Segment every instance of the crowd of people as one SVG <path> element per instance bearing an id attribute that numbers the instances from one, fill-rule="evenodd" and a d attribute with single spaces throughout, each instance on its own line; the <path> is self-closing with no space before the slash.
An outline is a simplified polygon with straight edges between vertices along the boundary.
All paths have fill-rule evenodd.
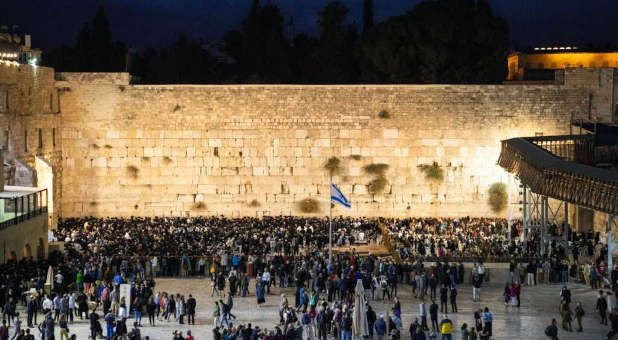
<path id="1" fill-rule="evenodd" d="M 361 327 L 352 320 L 362 294 L 367 335 L 380 339 L 399 339 L 405 336 L 397 287 L 410 287 L 419 304 L 419 316 L 409 327 L 410 338 L 414 340 L 440 336 L 449 340 L 455 325 L 446 315 L 458 312 L 458 286 L 466 281 L 472 283 L 473 301 L 479 302 L 486 273 L 485 260 L 508 255 L 512 261 L 509 267 L 510 279 L 504 290 L 505 305 L 519 307 L 522 285 L 532 286 L 542 282 L 582 281 L 595 290 L 607 281 L 613 284 L 609 292 L 618 290 L 618 269 L 609 270 L 603 262 L 607 255 L 607 249 L 594 234 L 572 234 L 568 244 L 553 242 L 549 245 L 549 254 L 541 258 L 534 235 L 523 243 L 518 237 L 507 237 L 506 220 L 474 218 L 450 219 L 362 219 L 338 218 L 333 220 L 334 242 L 338 245 L 348 245 L 348 251 L 336 254 L 329 262 L 328 243 L 329 220 L 323 218 L 276 217 L 230 219 L 223 217 L 171 218 L 133 218 L 83 218 L 62 220 L 53 236 L 64 243 L 64 251 L 51 253 L 46 260 L 23 259 L 0 265 L 0 305 L 5 323 L 0 329 L 0 338 L 12 326 L 15 339 L 31 339 L 30 327 L 38 327 L 41 339 L 53 339 L 58 332 L 62 340 L 70 337 L 69 326 L 78 318 L 88 320 L 92 339 L 141 339 L 142 317 L 148 317 L 148 325 L 173 322 L 183 325 L 194 325 L 198 301 L 192 296 L 156 291 L 156 278 L 162 276 L 209 276 L 212 282 L 210 293 L 218 298 L 213 308 L 213 337 L 217 340 L 285 339 L 334 337 L 339 340 L 346 340 Z M 271 329 L 261 329 L 250 324 L 237 324 L 233 313 L 234 299 L 255 296 L 258 308 L 271 298 L 271 288 L 293 288 L 294 296 L 281 295 L 278 302 L 279 324 Z M 474 321 L 461 327 L 460 333 L 470 339 L 489 339 L 492 335 L 492 315 L 488 308 L 474 312 Z M 387 238 L 396 252 L 391 256 L 361 256 L 353 250 L 356 242 L 381 242 Z M 392 309 L 381 312 L 373 311 L 371 300 L 392 301 Z M 560 310 L 563 320 L 579 313 L 563 301 Z M 604 296 L 611 321 L 616 301 Z M 193 339 L 193 335 L 175 331 L 174 340 Z M 473 269 L 464 269 L 463 260 L 475 260 Z M 121 294 L 121 284 L 130 285 L 130 295 Z M 15 311 L 18 304 L 24 305 L 25 315 L 20 315 Z M 24 317 L 28 327 L 22 329 L 21 322 Z M 568 331 L 572 327 L 562 321 Z"/>

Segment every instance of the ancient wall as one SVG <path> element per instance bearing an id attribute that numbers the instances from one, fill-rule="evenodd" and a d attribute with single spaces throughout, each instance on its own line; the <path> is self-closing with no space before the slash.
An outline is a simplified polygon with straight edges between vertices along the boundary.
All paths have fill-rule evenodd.
<path id="1" fill-rule="evenodd" d="M 28 65 L 12 65 L 0 64 L 0 144 L 4 148 L 5 170 L 10 174 L 6 177 L 7 185 L 38 186 L 47 186 L 50 181 L 48 177 L 44 185 L 38 181 L 35 169 L 35 160 L 37 156 L 43 159 L 53 167 L 53 173 L 51 183 L 53 183 L 54 201 L 59 202 L 60 198 L 61 172 L 62 171 L 60 129 L 60 100 L 53 69 Z M 54 226 L 57 218 L 57 211 L 50 211 L 50 225 Z"/>
<path id="2" fill-rule="evenodd" d="M 290 86 L 286 85 L 168 86 L 129 85 L 127 76 L 112 74 L 85 75 L 58 74 L 63 90 L 60 97 L 62 122 L 62 180 L 60 204 L 63 216 L 197 215 L 202 214 L 242 216 L 301 214 L 296 203 L 308 197 L 320 201 L 320 215 L 328 215 L 329 179 L 322 165 L 333 155 L 341 160 L 343 170 L 333 180 L 352 201 L 352 209 L 334 208 L 334 214 L 374 216 L 433 216 L 492 215 L 487 203 L 487 188 L 494 182 L 509 181 L 508 176 L 496 163 L 502 138 L 569 133 L 570 112 L 585 112 L 588 107 L 588 90 L 559 86 L 451 86 L 443 85 L 381 86 Z M 367 185 L 375 176 L 363 172 L 363 166 L 374 163 L 389 164 L 385 175 L 389 182 L 382 194 L 369 194 Z M 435 163 L 445 172 L 441 182 L 427 180 L 419 167 Z M 379 118 L 384 109 L 391 118 Z"/>
<path id="3" fill-rule="evenodd" d="M 0 230 L 0 263 L 4 263 L 10 259 L 14 259 L 19 260 L 31 257 L 35 259 L 44 258 L 48 255 L 48 218 L 47 214 L 40 214 L 15 225 L 8 226 Z"/>
<path id="4" fill-rule="evenodd" d="M 590 99 L 589 105 L 584 114 L 574 115 L 574 118 L 581 118 L 587 120 L 602 122 L 615 122 L 614 108 L 618 87 L 615 80 L 615 68 L 570 68 L 564 70 L 564 85 L 571 87 L 577 87 L 588 90 Z"/>

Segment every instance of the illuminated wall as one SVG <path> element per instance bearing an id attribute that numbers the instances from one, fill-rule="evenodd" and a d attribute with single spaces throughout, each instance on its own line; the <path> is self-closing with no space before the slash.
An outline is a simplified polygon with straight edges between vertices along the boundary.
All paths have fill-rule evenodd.
<path id="1" fill-rule="evenodd" d="M 552 69 L 583 68 L 618 68 L 618 52 L 597 53 L 587 52 L 557 52 L 555 53 L 532 53 L 528 54 L 522 53 L 514 53 L 508 56 L 508 70 L 509 68 L 508 80 L 520 80 L 524 78 L 525 69 Z"/>
<path id="2" fill-rule="evenodd" d="M 478 216 L 493 215 L 487 204 L 487 190 L 493 182 L 508 181 L 508 175 L 496 164 L 502 139 L 520 136 L 562 134 L 568 132 L 571 111 L 585 111 L 588 106 L 587 90 L 560 86 L 396 85 L 295 86 L 291 85 L 236 85 L 214 86 L 174 85 L 128 85 L 128 77 L 111 74 L 60 74 L 58 86 L 66 89 L 61 96 L 62 136 L 62 216 L 203 215 L 251 216 L 301 214 L 296 203 L 306 197 L 320 201 L 320 215 L 328 214 L 329 184 L 327 175 L 322 166 L 329 157 L 338 157 L 342 163 L 342 173 L 333 179 L 352 201 L 352 210 L 336 208 L 334 214 L 373 216 Z M 374 163 L 389 164 L 384 192 L 374 195 L 368 192 L 368 183 L 375 177 L 364 172 L 363 166 Z M 444 180 L 437 182 L 426 179 L 419 166 L 435 163 L 444 171 Z M 379 118 L 384 109 L 391 118 Z"/>

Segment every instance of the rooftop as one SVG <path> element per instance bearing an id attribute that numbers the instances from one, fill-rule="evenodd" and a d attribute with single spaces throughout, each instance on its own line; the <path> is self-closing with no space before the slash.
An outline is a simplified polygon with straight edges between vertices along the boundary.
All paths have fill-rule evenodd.
<path id="1" fill-rule="evenodd" d="M 35 187 L 10 186 L 5 186 L 4 191 L 0 192 L 0 199 L 12 199 L 21 197 L 26 196 L 30 194 L 35 193 L 46 190 L 47 189 Z"/>

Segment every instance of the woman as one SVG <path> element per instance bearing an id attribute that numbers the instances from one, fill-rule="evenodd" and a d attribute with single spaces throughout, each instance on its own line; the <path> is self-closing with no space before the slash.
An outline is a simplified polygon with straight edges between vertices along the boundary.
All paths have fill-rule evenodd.
<path id="1" fill-rule="evenodd" d="M 411 340 L 426 340 L 426 336 L 425 333 L 424 333 L 421 325 L 417 325 L 415 330 L 412 336 Z"/>
<path id="2" fill-rule="evenodd" d="M 184 296 L 180 296 L 182 297 L 178 298 L 176 306 L 176 317 L 179 323 L 180 324 L 184 324 L 185 306 Z"/>
<path id="3" fill-rule="evenodd" d="M 571 319 L 572 321 L 572 312 L 567 302 L 563 300 L 560 307 L 560 311 L 562 319 L 562 328 L 567 331 L 572 332 Z"/>

